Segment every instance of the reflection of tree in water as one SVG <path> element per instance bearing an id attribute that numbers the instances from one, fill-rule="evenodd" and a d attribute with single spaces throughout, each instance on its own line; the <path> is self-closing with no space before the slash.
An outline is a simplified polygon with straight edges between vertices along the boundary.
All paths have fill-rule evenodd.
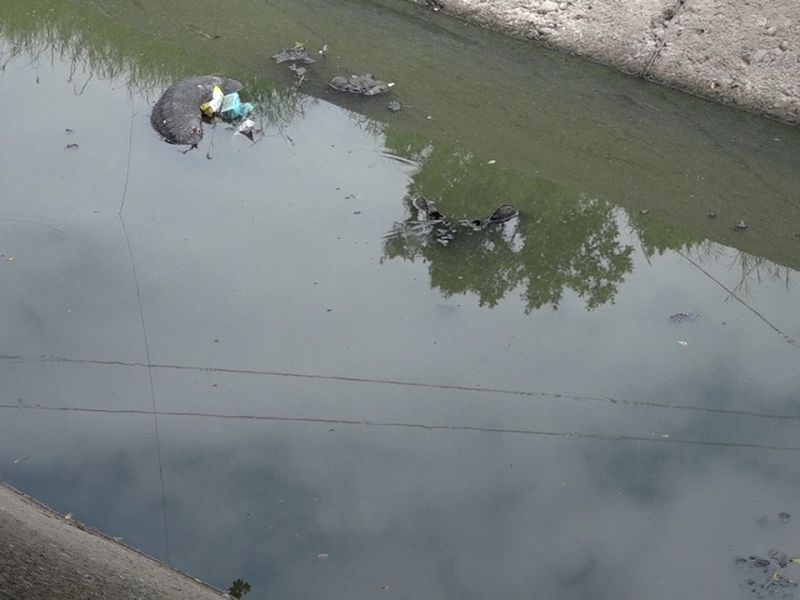
<path id="1" fill-rule="evenodd" d="M 707 240 L 680 253 L 684 258 L 708 276 L 713 277 L 701 266 L 712 262 L 726 264 L 728 271 L 736 275 L 739 281 L 734 285 L 726 285 L 716 280 L 718 284 L 729 293 L 726 302 L 733 299 L 743 302 L 751 297 L 753 288 L 759 289 L 775 283 L 780 283 L 788 290 L 792 285 L 792 276 L 795 271 L 788 267 L 780 265 L 762 257 L 728 247 Z"/>
<path id="2" fill-rule="evenodd" d="M 704 272 L 702 265 L 711 263 L 726 264 L 730 272 L 738 272 L 738 282 L 729 288 L 721 283 L 733 298 L 743 299 L 749 296 L 752 287 L 760 288 L 766 285 L 781 282 L 788 290 L 793 272 L 791 268 L 777 264 L 767 259 L 711 241 L 649 217 L 633 214 L 628 216 L 628 225 L 639 241 L 641 249 L 648 260 L 657 254 L 662 255 L 668 251 L 675 251 L 696 267 Z"/>
<path id="3" fill-rule="evenodd" d="M 433 146 L 391 128 L 386 132 L 388 149 L 399 155 L 415 161 L 421 168 L 413 178 L 406 200 L 411 216 L 406 222 L 396 224 L 384 241 L 384 260 L 399 257 L 410 261 L 420 257 L 427 262 L 431 284 L 447 297 L 457 294 L 475 293 L 482 305 L 494 306 L 511 290 L 521 288 L 527 313 L 548 304 L 557 308 L 568 288 L 583 298 L 589 310 L 613 300 L 625 274 L 632 269 L 632 247 L 621 245 L 614 209 L 608 204 L 577 195 L 555 185 L 491 164 L 478 162 L 475 157 L 458 147 Z M 503 202 L 513 204 L 522 212 L 519 219 L 477 231 L 459 225 L 459 219 L 485 217 Z M 422 192 L 449 218 L 445 225 L 439 226 L 418 222 L 410 200 Z"/>
<path id="4" fill-rule="evenodd" d="M 689 233 L 679 228 L 645 215 L 628 213 L 628 226 L 638 240 L 642 251 L 648 261 L 657 254 L 662 255 L 668 251 L 687 250 L 702 242 L 704 238 Z"/>
<path id="5" fill-rule="evenodd" d="M 751 293 L 751 287 L 759 288 L 771 283 L 782 282 L 786 289 L 790 288 L 793 269 L 775 263 L 765 258 L 741 251 L 737 251 L 735 259 L 731 259 L 730 270 L 740 269 L 741 273 L 739 282 L 733 288 L 732 293 L 738 296 L 749 297 Z"/>

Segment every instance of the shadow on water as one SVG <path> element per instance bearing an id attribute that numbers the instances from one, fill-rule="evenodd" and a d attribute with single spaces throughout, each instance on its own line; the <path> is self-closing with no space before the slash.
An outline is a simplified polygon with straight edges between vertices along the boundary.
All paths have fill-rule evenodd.
<path id="1" fill-rule="evenodd" d="M 26 268 L 4 270 L 3 298 L 12 315 L 3 321 L 4 453 L 21 453 L 0 474 L 59 508 L 81 507 L 83 519 L 221 586 L 240 576 L 277 597 L 321 597 L 332 589 L 354 599 L 397 592 L 408 597 L 500 597 L 635 598 L 720 597 L 738 589 L 707 575 L 752 541 L 783 547 L 794 533 L 783 521 L 752 533 L 753 512 L 778 513 L 796 496 L 797 349 L 792 277 L 798 265 L 798 130 L 699 101 L 603 69 L 465 26 L 407 2 L 345 0 L 277 2 L 242 0 L 231 13 L 205 0 L 186 5 L 176 0 L 122 2 L 19 0 L 1 8 L 2 70 L 64 62 L 76 98 L 102 79 L 128 89 L 131 130 L 113 141 L 127 159 L 101 164 L 115 176 L 94 178 L 91 164 L 52 183 L 74 192 L 85 205 L 72 217 L 75 197 L 38 197 L 3 205 L 2 240 L 27 257 Z M 189 156 L 159 154 L 152 131 L 135 130 L 134 111 L 178 78 L 212 71 L 243 79 L 260 118 L 264 159 L 217 129 Z M 368 70 L 397 84 L 390 95 L 406 105 L 397 115 L 386 110 L 387 97 L 349 98 L 326 88 L 331 75 Z M 301 82 L 268 56 L 298 41 L 332 50 Z M 459 221 L 486 217 L 502 203 L 517 206 L 520 217 L 477 231 Z M 448 218 L 441 223 L 420 223 L 412 201 L 423 194 Z M 120 207 L 119 178 L 132 199 Z"/>

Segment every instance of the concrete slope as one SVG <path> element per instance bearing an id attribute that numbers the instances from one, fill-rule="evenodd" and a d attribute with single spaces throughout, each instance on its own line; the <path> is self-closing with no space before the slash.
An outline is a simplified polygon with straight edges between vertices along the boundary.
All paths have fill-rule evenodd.
<path id="1" fill-rule="evenodd" d="M 66 519 L 26 496 L 0 483 L 0 598 L 20 600 L 47 599 L 111 598 L 120 600 L 168 598 L 172 600 L 193 600 L 220 599 L 228 596 L 125 545 L 96 532 L 84 529 L 79 523 Z"/>

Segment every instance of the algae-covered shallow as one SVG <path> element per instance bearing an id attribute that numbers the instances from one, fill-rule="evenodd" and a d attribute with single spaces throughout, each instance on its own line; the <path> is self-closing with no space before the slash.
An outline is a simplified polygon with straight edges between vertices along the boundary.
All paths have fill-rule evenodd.
<path id="1" fill-rule="evenodd" d="M 1 113 L 0 279 L 2 350 L 0 477 L 44 502 L 222 588 L 244 578 L 253 597 L 600 598 L 748 597 L 735 557 L 794 551 L 795 523 L 797 488 L 798 356 L 795 169 L 798 131 L 703 103 L 448 21 L 410 5 L 334 1 L 312 22 L 315 4 L 241 2 L 241 25 L 279 23 L 281 40 L 239 35 L 227 13 L 181 15 L 172 3 L 110 3 L 101 10 L 40 0 L 3 7 L 3 89 L 24 100 L 26 113 Z M 199 148 L 184 154 L 160 140 L 149 124 L 150 109 L 161 91 L 180 77 L 213 72 L 243 80 L 263 133 L 252 142 L 221 124 L 208 128 Z M 389 95 L 405 104 L 397 115 L 386 110 L 387 97 L 350 98 L 325 89 L 344 65 L 396 83 Z M 330 50 L 302 82 L 270 55 L 299 41 Z M 416 197 L 425 196 L 454 224 L 444 237 L 417 219 Z M 519 218 L 479 231 L 457 226 L 462 219 L 486 218 L 503 203 L 519 208 Z M 346 23 L 384 27 L 381 48 L 341 31 Z M 538 73 L 537 86 L 525 87 L 519 72 Z M 420 39 L 427 61 L 408 58 Z"/>

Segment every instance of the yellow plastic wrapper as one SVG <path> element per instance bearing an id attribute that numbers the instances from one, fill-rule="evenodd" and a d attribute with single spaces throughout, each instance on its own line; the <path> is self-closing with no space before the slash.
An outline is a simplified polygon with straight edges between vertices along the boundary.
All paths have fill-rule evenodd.
<path id="1" fill-rule="evenodd" d="M 225 95 L 219 86 L 215 86 L 212 93 L 212 98 L 210 101 L 203 103 L 200 107 L 201 111 L 208 117 L 212 117 L 219 112 Z"/>

